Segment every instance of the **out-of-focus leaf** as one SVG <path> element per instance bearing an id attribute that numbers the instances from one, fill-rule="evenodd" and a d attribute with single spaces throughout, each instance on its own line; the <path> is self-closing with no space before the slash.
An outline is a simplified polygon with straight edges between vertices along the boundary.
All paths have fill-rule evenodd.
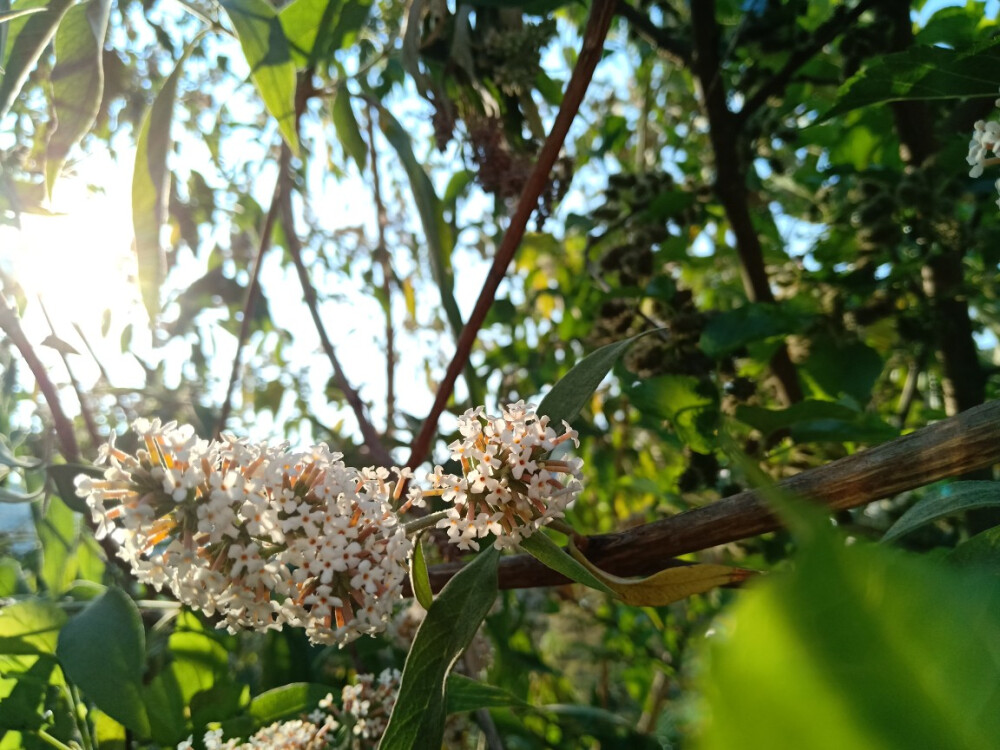
<path id="1" fill-rule="evenodd" d="M 600 742 L 602 747 L 626 747 L 630 750 L 661 750 L 662 745 L 656 738 L 636 731 L 632 723 L 624 717 L 613 712 L 593 706 L 581 705 L 553 705 L 540 706 L 537 710 L 551 715 L 562 726 L 570 727 L 577 732 L 592 736 Z"/>
<path id="2" fill-rule="evenodd" d="M 253 719 L 255 728 L 266 726 L 274 722 L 294 718 L 315 708 L 319 701 L 326 697 L 332 690 L 329 686 L 312 683 L 295 683 L 273 689 L 254 697 L 250 705 L 249 713 Z"/>
<path id="3" fill-rule="evenodd" d="M 558 424 L 562 421 L 572 422 L 591 397 L 617 360 L 632 343 L 645 334 L 639 335 L 601 347 L 588 355 L 573 366 L 552 388 L 540 402 L 537 413 L 549 417 L 554 424 Z"/>
<path id="4" fill-rule="evenodd" d="M 453 674 L 448 677 L 447 686 L 447 710 L 449 714 L 466 712 L 476 710 L 481 708 L 530 707 L 527 703 L 504 689 L 477 681 L 460 674 Z"/>
<path id="5" fill-rule="evenodd" d="M 708 321 L 701 335 L 700 348 L 711 357 L 720 357 L 733 352 L 752 342 L 768 339 L 777 336 L 782 336 L 802 330 L 808 321 L 808 317 L 786 305 L 780 305 L 769 303 L 747 303 L 741 307 L 715 315 Z"/>
<path id="6" fill-rule="evenodd" d="M 36 7 L 34 8 L 28 8 L 11 11 L 0 12 L 0 24 L 6 23 L 21 17 L 45 11 L 46 7 Z"/>
<path id="7" fill-rule="evenodd" d="M 879 441 L 891 438 L 899 432 L 873 414 L 857 411 L 847 406 L 835 402 L 806 399 L 787 408 L 774 410 L 761 407 L 741 405 L 735 410 L 735 417 L 766 435 L 770 435 L 779 430 L 789 429 L 793 438 L 799 442 L 805 442 L 829 440 L 834 441 Z"/>
<path id="8" fill-rule="evenodd" d="M 429 579 L 429 575 L 421 541 L 418 537 L 414 545 L 414 551 L 410 566 L 410 583 L 415 597 L 419 603 L 425 610 L 429 609 L 433 602 L 433 595 Z"/>
<path id="9" fill-rule="evenodd" d="M 13 655 L 55 655 L 60 630 L 66 622 L 66 614 L 53 604 L 37 599 L 29 599 L 24 601 L 8 605 L 0 609 L 0 654 Z"/>
<path id="10" fill-rule="evenodd" d="M 6 34 L 6 45 L 1 63 L 3 72 L 0 76 L 0 119 L 8 112 L 32 70 L 55 34 L 61 20 L 73 4 L 73 0 L 23 0 L 11 11 L 21 14 L 3 25 L 1 33 Z"/>
<path id="11" fill-rule="evenodd" d="M 30 502 L 39 498 L 44 494 L 44 486 L 33 492 L 20 492 L 0 487 L 0 503 L 9 504 L 14 504 Z"/>
<path id="12" fill-rule="evenodd" d="M 39 467 L 43 463 L 39 459 L 29 456 L 15 456 L 13 451 L 8 441 L 4 436 L 0 436 L 0 466 L 12 468 L 17 468 L 30 469 Z"/>
<path id="13" fill-rule="evenodd" d="M 574 581 L 608 594 L 614 593 L 590 567 L 583 565 L 568 554 L 547 536 L 540 531 L 522 540 L 520 545 L 523 549 L 548 567 L 558 572 Z"/>
<path id="14" fill-rule="evenodd" d="M 251 77 L 268 111 L 277 120 L 280 131 L 293 153 L 298 153 L 298 141 L 295 109 L 296 72 L 286 36 L 277 12 L 267 0 L 221 0 L 220 4 L 226 10 L 238 38 L 251 71 Z"/>
<path id="15" fill-rule="evenodd" d="M 991 576 L 931 563 L 886 547 L 857 544 L 849 547 L 819 519 L 813 524 L 812 539 L 803 545 L 794 573 L 769 577 L 756 589 L 751 587 L 710 640 L 708 658 L 701 680 L 709 716 L 697 747 L 709 750 L 772 746 L 778 737 L 783 747 L 837 750 L 848 747 L 897 749 L 950 747 L 977 750 L 992 748 L 1000 731 L 1000 663 L 983 645 L 1000 642 L 1000 581 Z"/>
<path id="16" fill-rule="evenodd" d="M 864 406 L 871 398 L 874 385 L 882 371 L 884 362 L 878 352 L 862 342 L 840 344 L 830 339 L 820 337 L 811 340 L 809 357 L 799 370 L 810 384 L 827 396 L 834 399 L 844 395 L 851 397 L 860 406 Z"/>
<path id="17" fill-rule="evenodd" d="M 836 104 L 817 121 L 821 122 L 854 109 L 893 101 L 947 99 L 974 97 L 996 98 L 1000 77 L 997 71 L 1000 64 L 1000 44 L 994 39 L 964 50 L 951 49 L 935 46 L 915 46 L 905 51 L 875 58 L 872 63 L 845 83 L 838 92 Z"/>
<path id="18" fill-rule="evenodd" d="M 166 275 L 166 261 L 160 237 L 161 228 L 166 219 L 170 187 L 170 175 L 167 164 L 170 141 L 170 133 L 177 87 L 184 63 L 197 43 L 197 39 L 184 52 L 158 94 L 139 131 L 132 185 L 132 214 L 138 265 L 138 280 L 142 298 L 151 322 L 156 319 L 160 311 L 160 287 Z"/>
<path id="19" fill-rule="evenodd" d="M 382 750 L 440 750 L 447 710 L 446 682 L 453 664 L 471 641 L 493 603 L 497 593 L 497 568 L 499 552 L 492 546 L 480 554 L 449 581 L 434 601 L 419 628 L 405 663 L 397 699 L 385 732 L 378 746 Z"/>
<path id="20" fill-rule="evenodd" d="M 359 127 L 351 102 L 351 95 L 344 84 L 337 87 L 332 107 L 332 118 L 338 138 L 344 150 L 357 164 L 359 171 L 363 172 L 367 161 L 368 150 L 364 140 L 361 135 Z"/>
<path id="21" fill-rule="evenodd" d="M 64 354 L 80 354 L 72 345 L 51 333 L 41 343 L 41 345 L 51 348 Z"/>
<path id="22" fill-rule="evenodd" d="M 99 709 L 95 709 L 87 714 L 94 724 L 94 739 L 101 750 L 127 750 L 127 731 L 124 726 Z"/>
<path id="23" fill-rule="evenodd" d="M 51 594 L 56 595 L 63 593 L 75 579 L 78 567 L 75 552 L 78 541 L 78 517 L 63 501 L 56 497 L 50 497 L 45 515 L 36 518 L 36 530 L 41 546 L 42 557 L 41 576 Z"/>
<path id="24" fill-rule="evenodd" d="M 574 558 L 609 588 L 625 603 L 634 606 L 664 606 L 717 587 L 744 581 L 756 573 L 745 569 L 713 564 L 702 564 L 684 565 L 668 568 L 645 578 L 623 578 L 607 573 L 591 563 L 579 549 L 571 543 L 570 551 Z"/>
<path id="25" fill-rule="evenodd" d="M 1000 527 L 993 527 L 978 534 L 956 546 L 948 555 L 947 560 L 961 566 L 973 566 L 981 568 L 995 575 L 1000 574 Z"/>
<path id="26" fill-rule="evenodd" d="M 105 713 L 141 736 L 149 736 L 150 726 L 142 696 L 142 675 L 145 658 L 145 635 L 139 611 L 132 599 L 120 589 L 110 588 L 64 626 L 59 636 L 57 655 L 68 677 Z"/>
<path id="27" fill-rule="evenodd" d="M 1000 482 L 990 481 L 957 481 L 932 489 L 904 513 L 886 533 L 883 538 L 884 542 L 892 541 L 911 532 L 920 527 L 942 518 L 972 509 L 1000 506 Z"/>
<path id="28" fill-rule="evenodd" d="M 715 438 L 719 417 L 718 392 L 711 383 L 691 376 L 679 375 L 661 375 L 642 381 L 629 390 L 629 397 L 643 415 L 669 420 L 680 439 L 694 450 L 701 453 L 711 453 L 714 448 Z"/>
<path id="29" fill-rule="evenodd" d="M 370 13 L 372 0 L 295 0 L 281 10 L 280 19 L 295 62 L 301 66 L 314 66 L 319 62 L 331 58 L 335 52 L 350 44 Z"/>
<path id="30" fill-rule="evenodd" d="M 46 162 L 46 186 L 50 196 L 63 164 L 72 147 L 88 132 L 95 122 L 100 107 L 103 91 L 103 45 L 107 29 L 111 4 L 111 0 L 90 0 L 70 9 L 59 26 L 55 39 L 56 64 L 51 73 L 53 100 L 56 128 L 47 145 Z"/>
<path id="31" fill-rule="evenodd" d="M 47 467 L 47 472 L 56 487 L 56 493 L 69 508 L 78 513 L 89 514 L 89 509 L 84 499 L 76 495 L 75 479 L 78 475 L 82 474 L 101 479 L 104 475 L 104 470 L 96 466 L 81 464 L 55 464 Z"/>

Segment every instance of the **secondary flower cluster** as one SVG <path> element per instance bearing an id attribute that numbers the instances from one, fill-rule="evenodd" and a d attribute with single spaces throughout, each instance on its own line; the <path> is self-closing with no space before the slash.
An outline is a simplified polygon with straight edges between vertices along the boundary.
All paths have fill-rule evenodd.
<path id="1" fill-rule="evenodd" d="M 378 473 L 349 468 L 323 445 L 298 453 L 227 437 L 219 441 L 199 440 L 191 428 L 138 419 L 132 427 L 146 446 L 133 456 L 117 449 L 111 441 L 101 452 L 109 465 L 103 480 L 77 477 L 77 493 L 88 500 L 100 537 L 112 533 L 119 546 L 118 554 L 129 563 L 138 579 L 159 589 L 167 587 L 179 601 L 208 614 L 218 613 L 230 630 L 278 628 L 285 624 L 304 627 L 313 642 L 345 644 L 363 633 L 381 632 L 399 598 L 412 546 L 391 507 L 391 485 Z"/>
<path id="2" fill-rule="evenodd" d="M 482 407 L 467 411 L 459 420 L 460 439 L 449 445 L 452 458 L 461 462 L 463 477 L 445 474 L 439 465 L 427 478 L 433 489 L 425 494 L 437 494 L 454 505 L 437 527 L 446 528 L 450 540 L 463 549 L 479 549 L 478 539 L 494 534 L 497 549 L 514 546 L 543 526 L 562 516 L 582 488 L 579 480 L 582 463 L 581 459 L 558 460 L 545 457 L 556 447 L 570 439 L 578 448 L 577 434 L 565 421 L 563 435 L 557 435 L 546 416 L 538 417 L 533 408 L 519 401 L 504 408 L 501 416 L 486 415 Z"/>
<path id="3" fill-rule="evenodd" d="M 446 474 L 440 466 L 428 475 L 430 489 L 412 486 L 410 469 L 351 468 L 324 445 L 299 452 L 224 435 L 221 440 L 199 440 L 191 427 L 140 418 L 131 425 L 142 446 L 134 455 L 117 448 L 113 437 L 101 450 L 99 462 L 107 463 L 103 478 L 77 476 L 77 494 L 87 499 L 99 538 L 110 535 L 139 581 L 171 592 L 178 601 L 221 619 L 221 625 L 235 630 L 303 627 L 312 642 L 343 645 L 362 635 L 382 632 L 402 591 L 413 546 L 399 517 L 412 506 L 425 506 L 427 497 L 440 496 L 450 506 L 436 522 L 461 549 L 479 549 L 478 539 L 494 534 L 497 548 L 511 547 L 563 514 L 580 491 L 580 459 L 556 460 L 548 455 L 565 441 L 579 442 L 567 423 L 561 436 L 531 407 L 520 402 L 508 405 L 499 417 L 486 415 L 482 407 L 466 412 L 458 421 L 462 438 L 449 446 L 453 458 L 461 462 L 462 476 Z M 414 523 L 427 527 L 428 518 Z"/>
<path id="4" fill-rule="evenodd" d="M 358 675 L 355 685 L 345 685 L 341 692 L 341 705 L 337 707 L 332 692 L 320 701 L 316 709 L 302 718 L 274 723 L 259 730 L 244 742 L 237 739 L 223 740 L 223 729 L 209 730 L 202 739 L 206 750 L 272 750 L 277 747 L 286 750 L 327 750 L 331 748 L 349 748 L 353 750 L 374 747 L 384 732 L 398 693 L 401 674 L 397 669 L 386 669 L 377 677 L 370 674 Z M 177 750 L 193 750 L 193 737 L 178 744 Z"/>
<path id="5" fill-rule="evenodd" d="M 982 176 L 985 167 L 1000 164 L 1000 122 L 988 122 L 981 120 L 975 123 L 973 136 L 970 142 L 967 163 L 971 166 L 970 177 L 977 178 Z M 1000 178 L 996 182 L 997 190 L 1000 191 Z M 996 106 L 1000 107 L 1000 99 L 997 99 Z M 997 202 L 1000 208 L 1000 198 Z"/>

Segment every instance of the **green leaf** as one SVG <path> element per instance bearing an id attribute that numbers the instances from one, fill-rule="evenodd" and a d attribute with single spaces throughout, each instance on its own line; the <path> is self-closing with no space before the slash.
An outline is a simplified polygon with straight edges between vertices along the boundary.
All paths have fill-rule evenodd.
<path id="1" fill-rule="evenodd" d="M 772 576 L 747 591 L 708 644 L 709 650 L 701 681 L 710 715 L 697 746 L 703 750 L 724 750 L 774 746 L 777 737 L 782 747 L 839 750 L 846 748 L 962 748 L 966 750 L 989 750 L 1000 735 L 1000 668 L 997 659 L 983 650 L 984 644 L 1000 643 L 1000 581 L 993 577 L 931 563 L 889 548 L 858 544 L 848 546 L 819 522 L 813 542 L 803 545 L 795 572 Z"/>
<path id="2" fill-rule="evenodd" d="M 450 714 L 467 712 L 483 708 L 530 707 L 527 703 L 509 692 L 499 687 L 483 683 L 460 674 L 453 674 L 448 677 L 447 686 L 447 712 Z"/>
<path id="3" fill-rule="evenodd" d="M 293 58 L 297 64 L 303 67 L 312 67 L 321 61 L 331 59 L 335 52 L 352 43 L 358 31 L 369 16 L 372 0 L 295 0 L 281 10 L 280 18 Z"/>
<path id="4" fill-rule="evenodd" d="M 44 516 L 36 518 L 36 530 L 41 546 L 42 557 L 41 578 L 52 595 L 58 595 L 66 591 L 75 579 L 78 568 L 75 552 L 79 541 L 78 516 L 63 502 L 59 498 L 51 497 Z"/>
<path id="5" fill-rule="evenodd" d="M 104 475 L 104 470 L 92 465 L 72 463 L 65 464 L 54 464 L 47 467 L 47 473 L 55 485 L 57 494 L 67 506 L 77 513 L 89 514 L 89 508 L 84 499 L 76 495 L 75 478 L 81 474 L 101 479 Z"/>
<path id="6" fill-rule="evenodd" d="M 419 628 L 405 663 L 398 696 L 386 730 L 378 746 L 380 750 L 440 750 L 446 714 L 446 681 L 452 666 L 471 641 L 493 603 L 497 593 L 497 568 L 499 552 L 492 546 L 480 554 L 449 581 L 435 600 Z"/>
<path id="7" fill-rule="evenodd" d="M 66 614 L 53 604 L 37 599 L 29 599 L 24 601 L 8 605 L 0 609 L 0 654 L 9 655 L 52 655 L 56 653 L 56 645 L 60 630 L 66 622 Z"/>
<path id="8" fill-rule="evenodd" d="M 268 111 L 277 120 L 280 131 L 293 153 L 298 154 L 298 143 L 295 107 L 296 72 L 286 36 L 277 12 L 267 0 L 221 0 L 220 4 L 226 10 L 238 38 L 251 71 L 251 77 Z"/>
<path id="9" fill-rule="evenodd" d="M 539 531 L 522 540 L 519 546 L 548 567 L 574 581 L 608 594 L 614 595 L 614 591 L 588 569 L 543 533 Z"/>
<path id="10" fill-rule="evenodd" d="M 60 25 L 55 38 L 56 64 L 51 74 L 53 100 L 56 128 L 47 145 L 46 162 L 46 186 L 50 196 L 63 164 L 72 147 L 91 129 L 97 117 L 103 93 L 103 46 L 109 19 L 111 0 L 90 0 L 70 9 Z"/>
<path id="11" fill-rule="evenodd" d="M 410 566 L 410 583 L 415 597 L 421 606 L 427 611 L 433 603 L 433 594 L 429 579 L 429 575 L 420 537 L 415 540 L 413 555 Z"/>
<path id="12" fill-rule="evenodd" d="M 73 0 L 22 0 L 13 11 L 21 15 L 3 24 L 3 31 L 7 36 L 6 54 L 2 58 L 2 76 L 0 80 L 0 119 L 8 112 L 32 70 L 55 34 L 60 21 L 73 4 Z"/>
<path id="13" fill-rule="evenodd" d="M 988 571 L 995 575 L 1000 574 L 1000 527 L 994 527 L 984 531 L 961 543 L 951 550 L 947 557 L 948 561 L 961 566 L 976 566 Z"/>
<path id="14" fill-rule="evenodd" d="M 359 128 L 351 103 L 351 96 L 345 84 L 337 87 L 332 106 L 332 118 L 338 138 L 346 154 L 353 158 L 358 167 L 359 171 L 363 172 L 367 161 L 368 150 Z"/>
<path id="15" fill-rule="evenodd" d="M 539 404 L 537 414 L 548 416 L 553 423 L 558 424 L 562 421 L 572 422 L 597 389 L 614 364 L 629 346 L 640 337 L 652 332 L 648 332 L 601 347 L 582 359 L 552 387 Z"/>
<path id="16" fill-rule="evenodd" d="M 198 42 L 198 38 L 185 50 L 154 101 L 139 130 L 132 184 L 132 214 L 138 266 L 138 281 L 142 298 L 151 322 L 156 319 L 160 311 L 160 287 L 166 275 L 166 261 L 160 238 L 161 228 L 166 219 L 170 187 L 170 174 L 167 164 L 167 157 L 170 147 L 170 133 L 177 88 L 184 63 Z"/>
<path id="17" fill-rule="evenodd" d="M 18 18 L 45 11 L 46 7 L 36 7 L 34 8 L 28 8 L 11 11 L 0 12 L 0 24 L 6 23 Z"/>
<path id="18" fill-rule="evenodd" d="M 150 724 L 142 698 L 142 677 L 145 654 L 145 635 L 139 611 L 132 599 L 120 589 L 110 587 L 105 593 L 90 603 L 84 610 L 65 625 L 59 635 L 57 655 L 68 678 L 78 686 L 94 704 L 117 721 L 143 737 L 150 735 Z"/>
<path id="19" fill-rule="evenodd" d="M 715 358 L 729 354 L 753 342 L 797 332 L 803 329 L 809 318 L 787 304 L 781 305 L 770 303 L 747 303 L 741 307 L 714 315 L 708 322 L 702 332 L 700 340 L 700 348 L 709 356 Z"/>
<path id="20" fill-rule="evenodd" d="M 903 52 L 876 57 L 872 63 L 845 83 L 838 92 L 836 104 L 817 121 L 821 122 L 854 109 L 895 101 L 949 99 L 972 97 L 996 98 L 1000 79 L 1000 45 L 994 39 L 965 50 L 950 49 L 934 46 L 915 46 Z"/>
<path id="21" fill-rule="evenodd" d="M 945 517 L 969 510 L 980 508 L 1000 506 L 1000 482 L 990 481 L 957 481 L 932 489 L 902 515 L 883 537 L 883 542 L 893 541 L 920 527 Z"/>
<path id="22" fill-rule="evenodd" d="M 654 377 L 639 383 L 630 389 L 629 397 L 643 415 L 669 420 L 680 439 L 695 451 L 706 454 L 713 452 L 719 417 L 718 392 L 710 382 L 692 376 L 678 375 L 663 375 Z"/>
<path id="23" fill-rule="evenodd" d="M 861 342 L 840 343 L 825 337 L 812 338 L 808 360 L 798 369 L 815 389 L 833 400 L 844 394 L 854 400 L 860 407 L 871 401 L 874 386 L 883 369 L 883 358 L 871 347 Z"/>
<path id="24" fill-rule="evenodd" d="M 333 691 L 329 686 L 312 683 L 294 683 L 268 691 L 257 696 L 251 701 L 249 712 L 254 722 L 254 727 L 259 728 L 278 721 L 294 718 L 315 708 L 319 702 Z"/>
<path id="25" fill-rule="evenodd" d="M 736 418 L 768 436 L 779 430 L 790 429 L 791 436 L 797 442 L 826 441 L 879 441 L 891 438 L 898 434 L 898 430 L 880 419 L 876 414 L 858 411 L 836 402 L 807 399 L 787 408 L 774 410 L 761 407 L 741 405 L 735 411 Z"/>

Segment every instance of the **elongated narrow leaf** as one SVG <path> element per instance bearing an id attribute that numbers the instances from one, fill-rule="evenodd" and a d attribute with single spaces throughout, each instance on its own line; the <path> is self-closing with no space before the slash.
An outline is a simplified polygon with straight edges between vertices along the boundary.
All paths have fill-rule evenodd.
<path id="1" fill-rule="evenodd" d="M 253 720 L 255 728 L 266 726 L 274 722 L 297 717 L 314 709 L 320 700 L 333 691 L 329 686 L 315 683 L 293 683 L 264 692 L 252 699 L 249 712 Z"/>
<path id="2" fill-rule="evenodd" d="M 19 18 L 36 13 L 43 12 L 47 9 L 44 7 L 38 7 L 34 8 L 28 8 L 11 11 L 0 12 L 0 24 L 7 23 L 17 18 Z"/>
<path id="3" fill-rule="evenodd" d="M 589 569 L 568 554 L 548 537 L 539 532 L 521 541 L 520 545 L 523 549 L 548 567 L 577 582 L 608 594 L 614 594 L 613 590 L 606 585 Z"/>
<path id="4" fill-rule="evenodd" d="M 397 699 L 386 730 L 378 747 L 382 750 L 439 750 L 442 744 L 445 717 L 447 713 L 446 682 L 452 666 L 471 641 L 493 603 L 497 593 L 497 566 L 500 552 L 490 546 L 448 582 L 436 599 L 419 628 L 406 660 Z"/>
<path id="5" fill-rule="evenodd" d="M 368 149 L 361 135 L 359 127 L 351 102 L 351 95 L 344 84 L 337 88 L 332 107 L 332 117 L 338 139 L 347 155 L 354 159 L 360 171 L 364 171 L 367 160 Z"/>
<path id="6" fill-rule="evenodd" d="M 79 542 L 79 518 L 59 498 L 51 497 L 44 516 L 36 517 L 36 530 L 41 546 L 42 557 L 41 574 L 47 588 L 52 595 L 62 594 L 70 587 L 78 572 L 78 564 L 75 553 Z"/>
<path id="7" fill-rule="evenodd" d="M 298 153 L 298 141 L 296 129 L 295 102 L 296 72 L 286 36 L 277 12 L 267 0 L 222 0 L 221 4 L 229 16 L 251 71 L 251 77 L 268 111 L 277 120 L 280 132 L 294 153 Z"/>
<path id="8" fill-rule="evenodd" d="M 371 0 L 295 0 L 281 10 L 280 18 L 295 62 L 301 66 L 313 66 L 321 61 L 330 59 L 335 52 L 352 43 L 357 32 L 368 17 L 372 4 Z"/>
<path id="9" fill-rule="evenodd" d="M 138 265 L 138 281 L 142 298 L 151 321 L 155 320 L 160 310 L 160 288 L 166 272 L 165 254 L 160 241 L 161 228 L 166 219 L 170 182 L 167 160 L 170 144 L 170 132 L 178 83 L 184 63 L 196 44 L 197 39 L 182 55 L 157 96 L 139 131 L 132 185 L 132 214 Z"/>
<path id="10" fill-rule="evenodd" d="M 447 707 L 448 713 L 460 713 L 485 708 L 524 707 L 531 707 L 518 697 L 499 687 L 483 683 L 460 674 L 453 674 L 448 677 L 447 688 Z"/>
<path id="11" fill-rule="evenodd" d="M 7 36 L 6 53 L 2 61 L 3 73 L 0 79 L 0 118 L 7 113 L 42 53 L 55 34 L 61 20 L 72 5 L 72 0 L 25 0 L 12 10 L 19 13 L 26 12 L 4 24 L 4 32 Z"/>
<path id="12" fill-rule="evenodd" d="M 625 603 L 634 606 L 664 606 L 727 584 L 741 582 L 754 575 L 753 571 L 728 566 L 709 564 L 684 565 L 668 568 L 650 576 L 641 578 L 622 578 L 603 571 L 588 560 L 578 548 L 571 544 L 570 551 L 575 559 L 608 587 Z"/>
<path id="13" fill-rule="evenodd" d="M 104 81 L 103 70 L 103 45 L 108 25 L 111 4 L 110 0 L 89 0 L 69 10 L 59 27 L 55 40 L 56 64 L 51 74 L 56 129 L 47 146 L 46 163 L 46 186 L 50 195 L 63 164 L 71 148 L 89 131 L 97 117 L 102 97 Z"/>
<path id="14" fill-rule="evenodd" d="M 30 502 L 39 498 L 44 494 L 44 486 L 35 491 L 31 492 L 21 492 L 12 490 L 5 488 L 0 488 L 0 503 L 11 504 Z"/>
<path id="15" fill-rule="evenodd" d="M 415 598 L 425 610 L 429 609 L 433 602 L 433 595 L 429 579 L 429 575 L 421 541 L 419 538 L 415 540 L 414 551 L 410 566 L 410 582 Z"/>
<path id="16" fill-rule="evenodd" d="M 145 657 L 145 635 L 139 611 L 132 599 L 118 588 L 110 588 L 63 627 L 58 640 L 57 655 L 66 674 L 94 704 L 117 721 L 142 736 L 149 736 L 149 721 L 142 699 L 142 674 Z"/>
<path id="17" fill-rule="evenodd" d="M 936 520 L 965 511 L 980 508 L 1000 506 L 1000 482 L 990 481 L 959 481 L 933 489 L 910 508 L 903 515 L 885 534 L 882 541 L 892 541 Z"/>
<path id="18" fill-rule="evenodd" d="M 558 381 L 542 400 L 538 408 L 538 415 L 546 415 L 557 425 L 563 420 L 571 422 L 579 413 L 618 359 L 631 344 L 646 333 L 643 333 L 625 340 L 603 346 L 582 359 L 564 376 Z"/>

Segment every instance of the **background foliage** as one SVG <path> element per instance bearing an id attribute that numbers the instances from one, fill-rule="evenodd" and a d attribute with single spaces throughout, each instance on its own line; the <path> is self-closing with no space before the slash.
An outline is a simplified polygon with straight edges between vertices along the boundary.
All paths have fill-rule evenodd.
<path id="1" fill-rule="evenodd" d="M 117 0 L 18 0 L 0 8 L 0 228 L 12 238 L 60 212 L 60 190 L 76 183 L 100 194 L 114 163 L 129 165 L 134 246 L 131 287 L 115 286 L 108 256 L 82 259 L 107 279 L 102 300 L 84 305 L 53 293 L 60 264 L 34 289 L 23 272 L 26 250 L 0 250 L 0 275 L 5 311 L 0 349 L 0 599 L 0 747 L 169 747 L 220 723 L 229 738 L 304 712 L 359 673 L 404 666 L 406 644 L 369 638 L 342 650 L 310 647 L 300 632 L 230 635 L 130 582 L 92 536 L 71 480 L 107 437 L 141 415 L 298 444 L 327 441 L 355 464 L 444 462 L 457 412 L 538 397 L 597 347 L 647 334 L 607 351 L 590 382 L 578 371 L 558 395 L 581 435 L 586 488 L 569 521 L 583 535 L 634 527 L 830 462 L 991 400 L 996 390 L 1000 232 L 993 178 L 967 178 L 966 150 L 974 121 L 992 116 L 1000 78 L 994 7 L 894 1 L 618 2 L 598 68 L 553 169 L 536 185 L 531 175 L 599 4 L 338 0 Z M 473 717 L 455 746 L 561 747 L 985 747 L 997 736 L 997 486 L 990 469 L 835 515 L 835 527 L 782 503 L 796 533 L 776 532 L 704 551 L 698 560 L 777 573 L 747 590 L 720 589 L 668 606 L 633 606 L 582 585 L 536 589 L 529 578 L 488 598 L 475 578 L 476 604 L 442 594 L 434 622 L 469 621 L 447 651 L 458 653 L 483 615 L 493 658 L 481 673 L 449 677 L 447 705 L 405 692 L 401 710 L 430 721 L 450 710 Z M 476 339 L 453 392 L 445 369 L 524 190 L 535 212 Z M 423 731 L 395 728 L 383 746 L 414 747 Z M 435 653 L 418 665 L 430 686 L 447 679 Z M 455 555 L 432 537 L 423 546 L 432 566 Z M 81 238 L 63 237 L 59 264 L 71 262 Z M 427 423 L 431 454 L 407 450 Z M 436 395 L 446 398 L 444 418 L 424 420 Z M 896 523 L 891 546 L 869 544 Z"/>

